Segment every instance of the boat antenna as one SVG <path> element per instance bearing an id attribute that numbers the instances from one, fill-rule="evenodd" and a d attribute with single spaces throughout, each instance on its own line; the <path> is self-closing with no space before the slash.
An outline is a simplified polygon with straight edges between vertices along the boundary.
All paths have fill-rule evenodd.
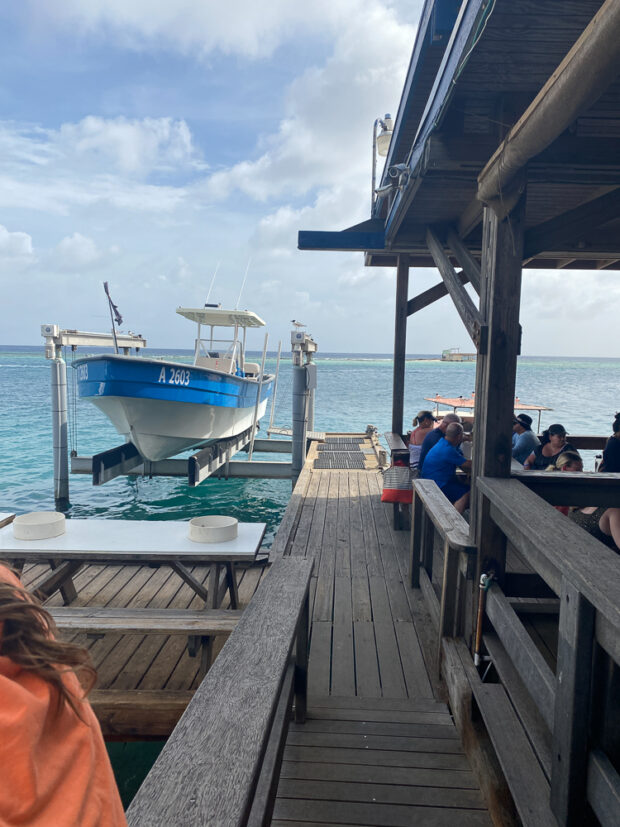
<path id="1" fill-rule="evenodd" d="M 212 278 L 209 288 L 205 303 L 205 306 L 209 301 L 209 300 L 215 280 L 218 271 L 221 263 L 221 260 L 218 262 L 213 275 Z"/>
<path id="2" fill-rule="evenodd" d="M 235 310 L 238 309 L 241 297 L 246 281 L 251 261 L 251 257 L 250 257 L 247 264 L 246 269 L 242 283 L 239 295 L 237 302 L 235 306 Z"/>
<path id="3" fill-rule="evenodd" d="M 122 325 L 123 320 L 117 307 L 112 300 L 109 292 L 108 281 L 103 282 L 104 291 L 107 297 L 109 305 L 110 315 L 112 323 L 112 333 L 114 342 L 115 352 L 117 355 L 119 352 L 115 324 Z"/>

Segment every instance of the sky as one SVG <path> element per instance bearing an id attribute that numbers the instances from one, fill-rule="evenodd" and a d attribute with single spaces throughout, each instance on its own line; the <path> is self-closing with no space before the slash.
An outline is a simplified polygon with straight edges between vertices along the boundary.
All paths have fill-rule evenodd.
<path id="1" fill-rule="evenodd" d="M 143 334 L 151 347 L 193 347 L 194 326 L 174 313 L 177 306 L 202 306 L 215 276 L 209 300 L 253 310 L 268 322 L 271 350 L 281 338 L 286 350 L 292 318 L 304 321 L 322 351 L 387 353 L 393 348 L 395 270 L 364 267 L 362 253 L 298 252 L 298 230 L 338 230 L 369 218 L 372 125 L 376 117 L 396 113 L 422 5 L 421 0 L 261 0 L 22 0 L 0 6 L 0 287 L 3 293 L 0 343 L 37 345 L 41 323 L 88 331 L 109 331 L 109 316 L 102 285 L 105 280 L 124 318 L 123 330 Z M 620 348 L 615 274 L 525 270 L 522 297 L 523 353 L 531 355 L 615 355 Z M 408 353 L 437 353 L 447 347 L 473 348 L 447 297 L 408 320 Z M 435 269 L 415 269 L 410 274 L 410 296 L 440 280 Z M 248 344 L 262 347 L 262 335 Z"/>

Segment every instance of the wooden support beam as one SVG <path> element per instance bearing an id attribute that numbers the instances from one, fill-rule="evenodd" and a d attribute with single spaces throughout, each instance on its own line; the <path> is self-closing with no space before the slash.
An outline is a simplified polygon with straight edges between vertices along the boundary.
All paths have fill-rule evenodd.
<path id="1" fill-rule="evenodd" d="M 543 252 L 561 249 L 563 244 L 580 239 L 601 225 L 616 218 L 620 215 L 620 186 L 573 209 L 531 228 L 525 233 L 524 248 L 524 258 L 531 258 Z"/>
<path id="2" fill-rule="evenodd" d="M 428 248 L 443 279 L 447 289 L 463 322 L 468 333 L 478 348 L 484 350 L 485 345 L 482 321 L 478 310 L 459 279 L 436 235 L 429 227 L 426 237 Z"/>
<path id="3" fill-rule="evenodd" d="M 525 199 L 524 195 L 511 215 L 501 221 L 491 209 L 485 207 L 482 246 L 480 313 L 488 328 L 488 351 L 478 355 L 476 367 L 476 406 L 474 424 L 474 443 L 470 531 L 473 543 L 478 549 L 476 584 L 482 572 L 492 567 L 499 582 L 503 584 L 506 556 L 506 538 L 490 517 L 490 503 L 477 489 L 476 481 L 481 477 L 509 477 L 511 469 L 512 426 L 517 360 L 521 336 L 519 317 Z M 477 605 L 477 595 L 472 602 Z"/>
<path id="4" fill-rule="evenodd" d="M 481 270 L 480 265 L 464 244 L 454 229 L 450 229 L 447 234 L 447 241 L 454 255 L 457 259 L 461 267 L 468 277 L 477 294 L 480 295 Z"/>
<path id="5" fill-rule="evenodd" d="M 392 416 L 392 432 L 402 434 L 403 430 L 405 370 L 406 342 L 407 312 L 408 283 L 409 273 L 409 255 L 398 255 L 395 312 L 395 329 L 394 352 Z"/>
<path id="6" fill-rule="evenodd" d="M 408 301 L 407 306 L 407 315 L 410 316 L 419 311 L 425 308 L 436 301 L 448 295 L 448 289 L 443 281 L 424 291 Z M 463 285 L 469 283 L 469 278 L 462 272 L 456 272 L 456 276 Z"/>

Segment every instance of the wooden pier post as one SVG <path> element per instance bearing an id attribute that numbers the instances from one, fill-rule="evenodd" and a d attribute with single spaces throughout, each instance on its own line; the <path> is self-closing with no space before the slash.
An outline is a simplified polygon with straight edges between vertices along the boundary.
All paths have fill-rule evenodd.
<path id="1" fill-rule="evenodd" d="M 408 283 L 409 273 L 409 256 L 405 254 L 398 255 L 397 272 L 395 314 L 395 329 L 394 352 L 393 378 L 392 433 L 403 434 L 404 396 L 406 344 Z"/>
<path id="2" fill-rule="evenodd" d="M 488 325 L 488 341 L 486 353 L 479 353 L 477 357 L 471 516 L 471 538 L 478 548 L 476 587 L 482 570 L 492 561 L 497 579 L 502 583 L 505 565 L 505 537 L 490 519 L 488 502 L 476 489 L 476 480 L 482 476 L 507 478 L 510 474 L 517 356 L 520 351 L 520 330 L 519 319 L 525 207 L 525 193 L 513 209 L 502 221 L 488 206 L 484 211 L 481 275 L 480 314 L 484 324 Z"/>

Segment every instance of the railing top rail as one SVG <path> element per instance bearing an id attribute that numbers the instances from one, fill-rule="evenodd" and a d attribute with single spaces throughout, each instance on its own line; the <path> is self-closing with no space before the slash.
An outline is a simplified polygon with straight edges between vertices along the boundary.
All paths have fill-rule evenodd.
<path id="1" fill-rule="evenodd" d="M 447 499 L 433 480 L 417 479 L 412 482 L 415 491 L 422 501 L 429 516 L 435 527 L 444 540 L 447 540 L 452 548 L 468 551 L 473 548 L 469 536 L 468 524 Z"/>
<path id="2" fill-rule="evenodd" d="M 247 817 L 287 665 L 311 577 L 312 561 L 301 558 L 280 558 L 275 562 L 246 609 L 240 621 L 191 701 L 126 813 L 130 824 L 152 827 L 196 824 L 242 825 Z"/>
<path id="3" fill-rule="evenodd" d="M 491 502 L 492 516 L 499 526 L 519 550 L 531 551 L 543 560 L 543 566 L 537 566 L 534 560 L 530 561 L 555 591 L 559 591 L 561 578 L 565 576 L 616 629 L 620 631 L 620 556 L 586 533 L 517 480 L 481 477 L 476 482 L 479 489 Z"/>

